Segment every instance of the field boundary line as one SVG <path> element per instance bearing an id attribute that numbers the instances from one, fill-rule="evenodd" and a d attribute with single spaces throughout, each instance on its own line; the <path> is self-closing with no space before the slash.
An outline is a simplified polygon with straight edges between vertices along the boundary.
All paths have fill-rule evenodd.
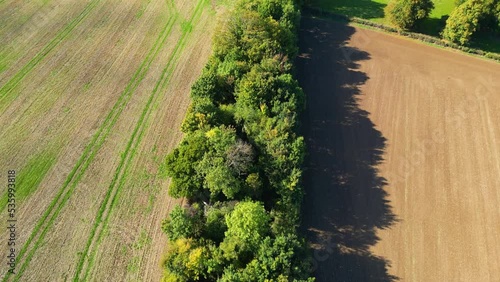
<path id="1" fill-rule="evenodd" d="M 136 154 L 138 146 L 141 142 L 145 132 L 146 126 L 149 120 L 151 112 L 151 107 L 157 99 L 159 90 L 164 88 L 170 79 L 174 69 L 180 53 L 184 48 L 191 31 L 188 30 L 183 32 L 172 53 L 171 57 L 168 61 L 147 102 L 130 138 L 125 151 L 122 155 L 120 163 L 116 170 L 112 181 L 109 187 L 105 198 L 102 203 L 86 245 L 78 263 L 77 270 L 73 281 L 87 281 L 90 269 L 92 269 L 98 247 L 103 239 L 102 235 L 106 227 L 112 211 L 116 203 L 117 196 L 123 187 L 132 162 Z M 201 5 L 207 2 L 205 0 L 200 0 L 187 24 L 192 25 L 201 15 L 203 10 Z M 83 280 L 79 280 L 87 257 L 89 257 L 88 262 L 88 266 L 85 268 Z"/>
<path id="2" fill-rule="evenodd" d="M 27 251 L 27 249 L 38 233 L 57 204 L 56 210 L 54 211 L 32 249 L 16 275 L 14 281 L 18 281 L 22 275 L 30 261 L 34 253 L 61 210 L 73 192 L 78 183 L 100 148 L 128 102 L 136 89 L 144 78 L 161 47 L 161 43 L 169 36 L 171 32 L 178 15 L 174 14 L 167 22 L 153 45 L 143 61 L 112 108 L 86 148 L 70 173 L 57 195 L 51 203 L 35 227 L 32 233 L 18 255 L 18 265 L 20 260 Z M 7 274 L 2 281 L 7 281 L 9 274 Z"/>
<path id="3" fill-rule="evenodd" d="M 40 51 L 25 65 L 12 77 L 0 88 L 0 102 L 2 102 L 23 79 L 41 60 L 57 46 L 70 34 L 73 29 L 83 21 L 97 5 L 101 0 L 92 0 L 84 9 L 81 13 L 68 24 Z"/>

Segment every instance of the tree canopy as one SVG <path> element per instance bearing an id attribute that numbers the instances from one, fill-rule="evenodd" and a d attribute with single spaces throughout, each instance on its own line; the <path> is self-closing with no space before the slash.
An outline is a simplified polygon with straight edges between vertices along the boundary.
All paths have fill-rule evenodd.
<path id="1" fill-rule="evenodd" d="M 165 173 L 173 179 L 168 193 L 174 197 L 188 199 L 187 208 L 175 207 L 161 226 L 169 239 L 169 248 L 164 261 L 165 272 L 164 281 L 310 281 L 308 256 L 303 241 L 297 234 L 303 191 L 300 184 L 304 154 L 304 140 L 298 133 L 298 117 L 304 106 L 304 95 L 293 75 L 293 59 L 297 54 L 296 37 L 300 15 L 298 4 L 293 0 L 238 0 L 234 10 L 221 24 L 214 38 L 213 53 L 202 73 L 191 89 L 192 101 L 181 128 L 185 135 L 180 145 L 165 158 Z"/>
<path id="2" fill-rule="evenodd" d="M 450 41 L 464 45 L 468 43 L 476 32 L 481 29 L 489 29 L 497 33 L 500 28 L 500 1 L 496 0 L 465 0 L 450 15 L 446 22 L 446 26 L 443 32 L 443 38 Z"/>
<path id="3" fill-rule="evenodd" d="M 430 13 L 434 7 L 434 3 L 430 0 L 391 0 L 386 7 L 385 11 L 390 22 L 397 27 L 404 30 L 410 30 L 414 28 L 419 22 L 428 17 Z"/>

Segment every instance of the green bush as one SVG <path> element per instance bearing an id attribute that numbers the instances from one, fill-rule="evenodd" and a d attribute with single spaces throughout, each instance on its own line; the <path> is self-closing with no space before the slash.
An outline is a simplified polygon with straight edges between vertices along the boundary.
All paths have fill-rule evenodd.
<path id="1" fill-rule="evenodd" d="M 443 38 L 452 42 L 463 44 L 468 43 L 471 37 L 476 31 L 479 27 L 479 20 L 483 13 L 483 1 L 479 0 L 469 0 L 464 3 L 455 9 L 447 20 L 445 29 L 443 31 Z"/>
<path id="2" fill-rule="evenodd" d="M 394 25 L 399 28 L 403 30 L 408 30 L 412 29 L 422 20 L 428 17 L 434 6 L 433 2 L 430 0 L 391 0 L 385 8 L 385 12 L 389 21 Z"/>
<path id="3" fill-rule="evenodd" d="M 220 280 L 229 282 L 240 281 L 293 281 L 297 282 L 314 281 L 314 278 L 308 278 L 309 274 L 306 270 L 308 266 L 307 260 L 302 259 L 308 255 L 304 253 L 304 242 L 299 239 L 296 235 L 282 235 L 275 238 L 267 237 L 263 240 L 258 249 L 255 256 L 246 266 L 243 270 L 238 270 L 234 268 L 227 268 Z"/>
<path id="4" fill-rule="evenodd" d="M 224 235 L 227 230 L 227 226 L 225 216 L 231 212 L 234 208 L 232 203 L 225 203 L 219 202 L 207 208 L 206 215 L 206 221 L 204 231 L 204 237 L 218 244 L 222 242 L 224 238 Z"/>
<path id="5" fill-rule="evenodd" d="M 473 35 L 480 29 L 488 29 L 491 31 L 498 31 L 500 28 L 500 2 L 497 0 L 466 0 L 452 12 L 449 18 L 447 19 L 445 28 L 442 34 L 443 38 L 452 42 L 464 45 L 468 43 Z"/>
<path id="6" fill-rule="evenodd" d="M 486 52 L 485 57 L 499 61 L 500 61 L 500 54 L 494 53 L 487 53 Z"/>

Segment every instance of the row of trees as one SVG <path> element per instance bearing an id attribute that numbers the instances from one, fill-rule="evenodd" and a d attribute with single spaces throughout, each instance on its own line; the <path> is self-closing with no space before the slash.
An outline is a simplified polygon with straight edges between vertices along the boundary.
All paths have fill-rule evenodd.
<path id="1" fill-rule="evenodd" d="M 446 21 L 446 25 L 442 33 L 443 38 L 449 41 L 463 45 L 468 43 L 473 35 L 480 30 L 486 30 L 498 33 L 500 30 L 500 0 L 456 0 L 456 7 Z M 385 11 L 388 18 L 391 23 L 404 30 L 413 30 L 421 22 L 429 16 L 434 6 L 432 0 L 391 0 L 387 6 Z"/>
<path id="2" fill-rule="evenodd" d="M 189 203 L 186 207 L 175 207 L 161 226 L 169 239 L 169 248 L 164 261 L 165 273 L 163 281 L 311 281 L 305 243 L 297 234 L 303 191 L 300 185 L 304 145 L 303 138 L 297 134 L 299 112 L 304 108 L 304 94 L 291 74 L 293 58 L 297 55 L 296 36 L 300 13 L 298 5 L 294 0 L 240 0 L 235 5 L 235 9 L 219 29 L 214 38 L 213 54 L 200 77 L 193 86 L 191 92 L 192 102 L 182 126 L 185 137 L 177 148 L 166 157 L 165 173 L 173 179 L 168 192 L 174 197 L 187 199 Z"/>

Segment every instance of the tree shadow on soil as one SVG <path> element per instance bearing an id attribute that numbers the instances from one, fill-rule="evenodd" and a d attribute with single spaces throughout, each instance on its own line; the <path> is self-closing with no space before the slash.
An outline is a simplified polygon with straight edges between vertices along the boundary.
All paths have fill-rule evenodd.
<path id="1" fill-rule="evenodd" d="M 303 132 L 306 139 L 308 153 L 304 183 L 306 194 L 303 207 L 303 231 L 311 245 L 313 251 L 314 273 L 318 281 L 393 281 L 399 279 L 388 274 L 389 261 L 370 253 L 370 247 L 375 245 L 379 239 L 376 234 L 376 229 L 389 228 L 396 220 L 386 199 L 387 195 L 383 188 L 387 184 L 385 179 L 378 175 L 377 166 L 382 160 L 386 140 L 370 120 L 369 113 L 359 108 L 357 100 L 360 94 L 359 87 L 369 79 L 366 74 L 357 70 L 359 61 L 370 59 L 370 55 L 364 51 L 345 45 L 355 31 L 354 28 L 341 23 L 322 20 L 304 16 L 301 23 L 300 40 L 300 54 L 297 60 L 299 81 L 307 96 L 307 108 L 303 121 Z"/>

